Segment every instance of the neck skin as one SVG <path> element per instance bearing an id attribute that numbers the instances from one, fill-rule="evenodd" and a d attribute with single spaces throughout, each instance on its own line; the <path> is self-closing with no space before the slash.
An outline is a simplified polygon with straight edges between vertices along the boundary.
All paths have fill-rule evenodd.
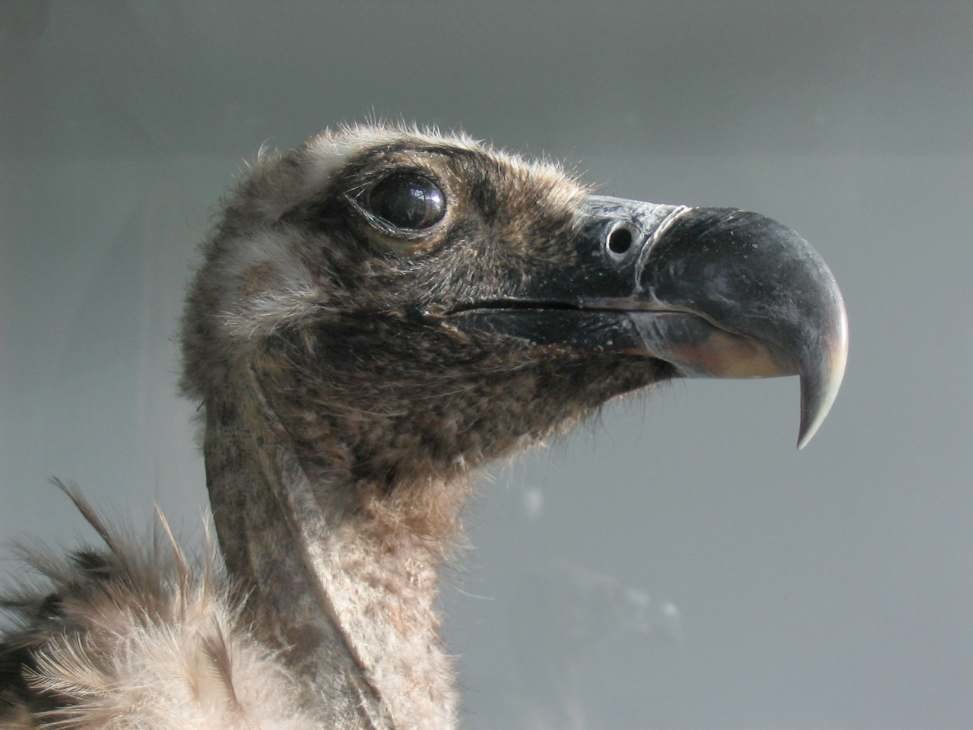
<path id="1" fill-rule="evenodd" d="M 306 710 L 322 727 L 443 730 L 455 727 L 456 701 L 451 663 L 440 647 L 436 609 L 437 580 L 447 535 L 426 528 L 429 520 L 410 519 L 408 504 L 415 496 L 400 493 L 417 489 L 454 495 L 435 504 L 447 512 L 440 524 L 453 526 L 467 486 L 463 476 L 451 484 L 437 483 L 380 489 L 352 476 L 356 471 L 341 443 L 331 434 L 318 436 L 318 443 L 308 443 L 308 424 L 314 414 L 280 413 L 262 391 L 257 376 L 249 372 L 228 397 L 207 403 L 205 450 L 207 482 L 219 539 L 229 574 L 248 595 L 246 615 L 259 639 L 281 653 L 281 660 L 301 683 Z M 429 508 L 428 497 L 418 499 L 422 509 Z"/>

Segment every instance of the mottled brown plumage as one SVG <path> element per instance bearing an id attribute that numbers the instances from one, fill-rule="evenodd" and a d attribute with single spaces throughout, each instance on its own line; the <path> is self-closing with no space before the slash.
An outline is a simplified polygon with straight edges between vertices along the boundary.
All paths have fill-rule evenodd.
<path id="1" fill-rule="evenodd" d="M 642 350 L 629 319 L 573 298 L 577 291 L 602 301 L 614 282 L 641 276 L 644 255 L 634 258 L 614 240 L 611 252 L 603 244 L 620 214 L 553 165 L 529 163 L 468 139 L 396 128 L 358 127 L 323 133 L 292 152 L 261 155 L 225 201 L 222 218 L 203 250 L 203 264 L 191 286 L 183 325 L 184 391 L 204 405 L 207 483 L 226 573 L 211 555 L 197 568 L 168 540 L 168 553 L 124 546 L 84 507 L 108 548 L 33 566 L 50 581 L 50 592 L 28 592 L 10 604 L 21 624 L 0 647 L 0 680 L 9 727 L 124 728 L 454 728 L 458 720 L 453 668 L 437 637 L 436 573 L 460 534 L 460 512 L 477 467 L 569 428 L 615 396 L 676 375 L 685 351 L 667 359 Z M 648 205 L 623 218 L 648 252 L 653 236 L 676 229 L 689 209 Z M 375 190 L 396 176 L 411 181 L 407 196 L 387 204 Z M 377 213 L 384 210 L 428 221 L 415 228 L 394 225 Z"/>

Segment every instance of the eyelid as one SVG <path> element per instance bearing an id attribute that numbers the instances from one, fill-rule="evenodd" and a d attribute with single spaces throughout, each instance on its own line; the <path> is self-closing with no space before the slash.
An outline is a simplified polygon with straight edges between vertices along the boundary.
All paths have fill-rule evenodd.
<path id="1" fill-rule="evenodd" d="M 421 168 L 404 167 L 390 170 L 366 180 L 364 183 L 346 191 L 342 197 L 368 224 L 385 236 L 397 239 L 413 241 L 424 239 L 443 225 L 450 208 L 445 188 L 435 176 Z M 442 192 L 445 208 L 442 218 L 426 228 L 420 229 L 401 228 L 373 213 L 363 204 L 372 190 L 381 183 L 395 175 L 411 175 L 424 180 L 435 186 Z"/>
<path id="2" fill-rule="evenodd" d="M 344 193 L 345 197 L 362 198 L 375 187 L 389 178 L 400 175 L 407 176 L 413 176 L 424 180 L 434 185 L 445 192 L 445 187 L 440 179 L 429 171 L 421 167 L 405 166 L 379 172 L 367 173 L 354 187 L 350 188 Z"/>
<path id="3" fill-rule="evenodd" d="M 381 217 L 376 215 L 363 206 L 359 201 L 356 196 L 346 193 L 344 198 L 360 216 L 364 218 L 367 223 L 384 235 L 400 239 L 419 240 L 426 237 L 430 232 L 442 223 L 445 217 L 428 228 L 419 230 L 399 228 Z"/>

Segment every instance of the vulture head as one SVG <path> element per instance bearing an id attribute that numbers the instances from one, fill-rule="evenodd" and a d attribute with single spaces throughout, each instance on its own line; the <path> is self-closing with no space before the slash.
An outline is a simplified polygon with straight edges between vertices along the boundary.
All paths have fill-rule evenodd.
<path id="1" fill-rule="evenodd" d="M 305 458 L 383 490 L 462 472 L 574 423 L 612 397 L 672 378 L 801 375 L 800 446 L 810 439 L 827 413 L 843 375 L 847 334 L 842 299 L 833 277 L 817 253 L 795 231 L 758 214 L 735 209 L 664 205 L 595 195 L 555 165 L 532 163 L 466 138 L 369 126 L 322 134 L 283 156 L 262 155 L 233 196 L 190 295 L 184 334 L 187 390 L 207 401 L 226 395 L 246 372 L 253 376 Z"/>

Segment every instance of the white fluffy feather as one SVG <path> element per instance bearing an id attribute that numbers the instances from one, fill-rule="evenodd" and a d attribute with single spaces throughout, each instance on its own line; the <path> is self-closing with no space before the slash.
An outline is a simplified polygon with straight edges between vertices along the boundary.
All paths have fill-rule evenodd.
<path id="1" fill-rule="evenodd" d="M 223 576 L 212 546 L 205 558 L 195 563 L 186 560 L 160 515 L 165 540 L 157 533 L 148 548 L 126 543 L 106 527 L 82 500 L 71 496 L 107 544 L 107 551 L 82 553 L 61 562 L 32 552 L 28 561 L 50 583 L 46 590 L 24 589 L 6 602 L 21 629 L 6 639 L 0 651 L 29 646 L 37 664 L 23 671 L 29 690 L 39 700 L 29 708 L 26 700 L 9 699 L 6 711 L 0 697 L 0 729 L 46 728 L 72 730 L 216 730 L 245 728 L 249 730 L 306 730 L 315 726 L 297 707 L 295 682 L 274 655 L 257 641 L 240 618 L 241 603 Z M 47 701 L 59 709 L 44 710 Z"/>

